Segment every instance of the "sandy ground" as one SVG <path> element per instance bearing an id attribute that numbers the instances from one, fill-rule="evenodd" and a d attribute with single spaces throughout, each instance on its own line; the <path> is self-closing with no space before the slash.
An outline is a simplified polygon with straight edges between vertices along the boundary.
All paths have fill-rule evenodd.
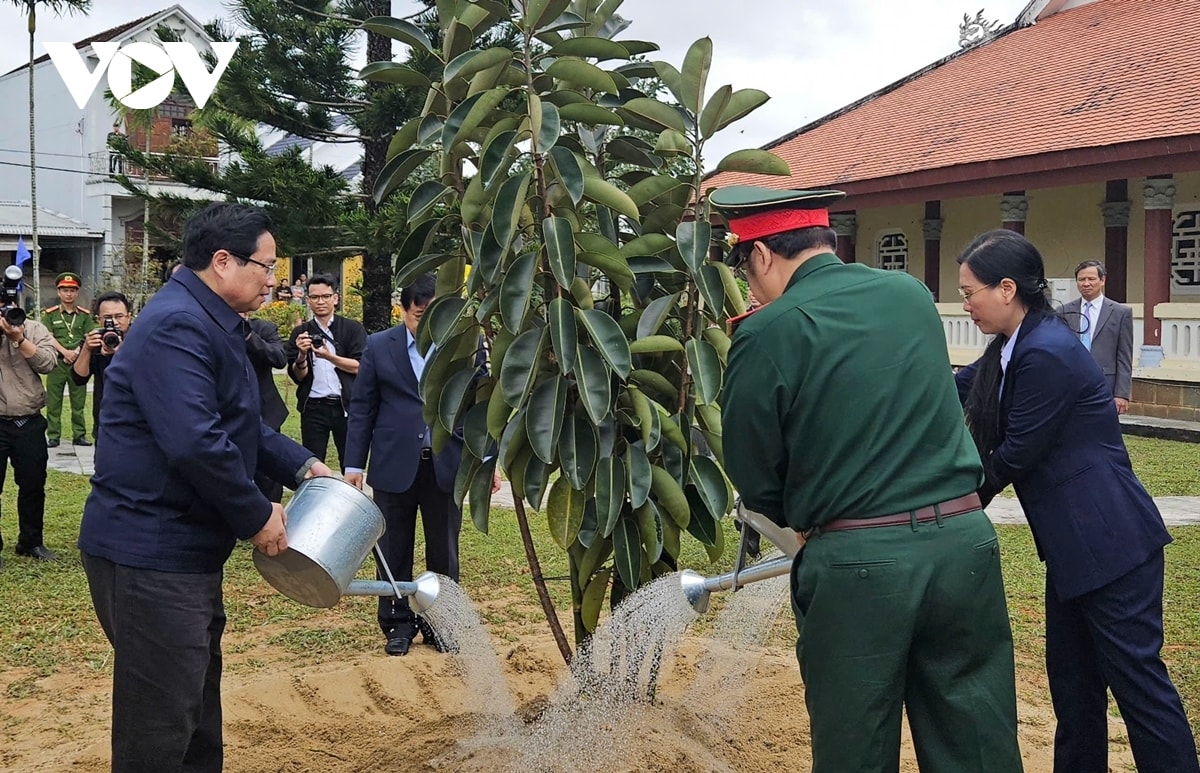
<path id="1" fill-rule="evenodd" d="M 665 663 L 654 701 L 614 707 L 595 706 L 559 719 L 558 727 L 530 732 L 530 722 L 549 711 L 566 671 L 546 628 L 533 627 L 495 646 L 495 657 L 469 663 L 466 655 L 445 655 L 421 644 L 404 658 L 387 657 L 380 648 L 297 668 L 295 655 L 267 644 L 271 630 L 238 632 L 238 654 L 226 657 L 233 667 L 224 680 L 226 770 L 236 773 L 398 771 L 691 771 L 803 771 L 809 768 L 808 732 L 802 684 L 789 646 L 730 647 L 691 628 Z M 108 771 L 109 674 L 79 668 L 38 680 L 23 698 L 0 698 L 0 771 Z M 1032 666 L 1020 669 L 1020 736 L 1027 772 L 1050 771 L 1053 721 L 1040 671 Z M 1112 720 L 1112 771 L 1133 770 L 1121 724 Z M 30 677 L 18 669 L 0 675 L 0 696 L 15 682 Z M 901 770 L 918 770 L 906 733 Z M 485 698 L 489 689 L 502 699 Z"/>

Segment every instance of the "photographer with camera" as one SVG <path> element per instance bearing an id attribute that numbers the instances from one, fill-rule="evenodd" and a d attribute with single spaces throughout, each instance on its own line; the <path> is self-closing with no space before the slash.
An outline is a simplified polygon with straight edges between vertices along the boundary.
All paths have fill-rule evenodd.
<path id="1" fill-rule="evenodd" d="M 82 344 L 87 333 L 96 326 L 90 310 L 78 306 L 77 301 L 81 283 L 80 275 L 68 271 L 58 275 L 55 281 L 60 304 L 44 309 L 42 321 L 52 334 L 59 359 L 56 366 L 46 378 L 47 404 L 47 446 L 53 448 L 60 444 L 62 425 L 63 392 L 65 388 L 69 397 L 73 444 L 77 446 L 91 445 L 86 436 L 84 413 L 87 391 L 68 378 L 74 362 L 82 356 Z"/>
<path id="2" fill-rule="evenodd" d="M 0 297 L 0 333 L 5 340 L 0 342 L 0 459 L 11 463 L 18 488 L 17 503 L 19 530 L 15 553 L 44 561 L 56 560 L 57 556 L 43 545 L 43 531 L 48 453 L 45 436 L 46 420 L 41 411 L 47 402 L 41 376 L 52 371 L 58 359 L 53 336 L 44 324 L 28 318 L 20 305 L 19 286 L 23 277 L 22 269 L 9 265 L 4 271 Z M 0 466 L 0 491 L 7 476 Z"/>
<path id="3" fill-rule="evenodd" d="M 91 376 L 95 377 L 93 392 L 93 434 L 98 437 L 100 409 L 104 386 L 105 371 L 128 330 L 132 319 L 129 300 L 122 292 L 110 291 L 96 299 L 96 317 L 101 326 L 88 331 L 83 345 L 88 355 L 75 358 L 70 374 L 72 383 L 78 387 L 83 387 Z"/>
<path id="4" fill-rule="evenodd" d="M 289 375 L 297 385 L 297 406 L 300 416 L 302 444 L 321 461 L 325 461 L 331 433 L 343 470 L 344 466 L 348 410 L 352 389 L 366 342 L 366 331 L 361 323 L 335 314 L 339 299 L 333 278 L 326 274 L 316 274 L 308 281 L 306 297 L 314 318 L 293 328 L 287 348 Z"/>

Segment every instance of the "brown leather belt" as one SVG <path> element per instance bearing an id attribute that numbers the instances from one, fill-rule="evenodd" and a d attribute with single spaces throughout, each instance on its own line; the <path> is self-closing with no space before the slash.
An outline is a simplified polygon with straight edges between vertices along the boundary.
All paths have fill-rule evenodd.
<path id="1" fill-rule="evenodd" d="M 815 533 L 895 526 L 934 521 L 968 513 L 983 509 L 979 495 L 973 493 L 934 505 L 920 508 L 916 510 L 877 517 L 856 519 L 850 518 L 840 518 L 815 528 Z"/>

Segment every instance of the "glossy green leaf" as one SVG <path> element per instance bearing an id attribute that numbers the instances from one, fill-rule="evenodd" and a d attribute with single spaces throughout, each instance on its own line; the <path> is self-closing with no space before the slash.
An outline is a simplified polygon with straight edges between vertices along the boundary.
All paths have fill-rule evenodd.
<path id="1" fill-rule="evenodd" d="M 577 568 L 577 575 L 581 585 L 589 579 L 600 565 L 612 554 L 612 542 L 610 538 L 596 537 L 579 560 Z M 585 509 L 585 521 L 589 510 L 594 513 L 594 500 L 590 500 Z"/>
<path id="2" fill-rule="evenodd" d="M 577 352 L 577 333 L 574 309 L 569 301 L 562 297 L 557 297 L 552 299 L 548 306 L 548 326 L 550 330 L 552 347 L 561 373 L 565 376 L 570 374 L 574 369 Z"/>
<path id="3" fill-rule="evenodd" d="M 561 118 L 558 108 L 550 102 L 542 102 L 541 109 L 541 118 L 537 135 L 537 151 L 545 153 L 556 144 L 561 133 Z"/>
<path id="4" fill-rule="evenodd" d="M 540 510 L 548 482 L 551 467 L 540 460 L 532 451 L 527 457 L 523 481 L 524 496 L 526 500 L 534 510 Z"/>
<path id="5" fill-rule="evenodd" d="M 564 477 L 558 477 L 551 486 L 547 507 L 547 519 L 550 533 L 556 544 L 563 550 L 568 550 L 575 541 L 582 523 L 585 500 L 584 492 L 574 489 Z"/>
<path id="6" fill-rule="evenodd" d="M 724 84 L 710 98 L 704 107 L 698 124 L 701 137 L 707 139 L 714 134 L 725 111 L 729 104 L 733 91 L 732 87 Z"/>
<path id="7" fill-rule="evenodd" d="M 579 59 L 571 58 L 562 58 L 552 63 L 545 71 L 548 75 L 566 82 L 601 92 L 616 94 L 618 89 L 611 75 L 595 65 Z"/>
<path id="8" fill-rule="evenodd" d="M 649 79 L 658 78 L 657 73 L 652 63 L 644 61 L 634 61 L 621 65 L 615 68 L 615 72 L 619 73 L 627 78 L 631 80 L 640 79 Z M 625 45 L 624 40 L 621 44 Z"/>
<path id="9" fill-rule="evenodd" d="M 653 146 L 643 142 L 638 137 L 623 136 L 612 139 L 607 146 L 608 153 L 614 158 L 629 164 L 649 169 L 660 169 L 664 163 L 662 159 L 652 154 Z"/>
<path id="10" fill-rule="evenodd" d="M 686 53 L 681 73 L 681 103 L 694 114 L 700 114 L 706 88 L 707 79 L 712 62 L 713 45 L 711 38 L 705 37 L 694 42 Z"/>
<path id="11" fill-rule="evenodd" d="M 535 387 L 530 397 L 529 408 L 526 414 L 527 433 L 530 443 L 537 457 L 547 464 L 554 464 L 555 452 L 563 425 L 567 407 L 567 380 L 556 373 L 552 373 Z"/>
<path id="12" fill-rule="evenodd" d="M 419 126 L 422 120 L 420 117 L 414 117 L 401 126 L 392 137 L 389 143 L 385 161 L 410 148 L 417 140 Z"/>
<path id="13" fill-rule="evenodd" d="M 619 517 L 626 499 L 625 467 L 621 459 L 612 455 L 599 459 L 597 466 L 595 496 L 598 523 L 601 528 L 601 534 L 606 537 L 610 536 Z"/>
<path id="14" fill-rule="evenodd" d="M 497 176 L 507 171 L 515 155 L 513 144 L 518 134 L 517 130 L 510 130 L 494 136 L 487 142 L 480 157 L 480 172 L 485 186 L 490 186 Z"/>
<path id="15" fill-rule="evenodd" d="M 403 86 L 420 89 L 428 89 L 432 84 L 428 77 L 422 73 L 408 66 L 395 62 L 374 62 L 367 65 L 359 72 L 359 76 L 362 80 Z"/>
<path id="16" fill-rule="evenodd" d="M 481 402 L 473 405 L 467 410 L 463 420 L 463 432 L 464 446 L 472 456 L 478 459 L 482 459 L 492 453 L 492 438 L 488 433 L 487 424 L 488 402 Z"/>
<path id="17" fill-rule="evenodd" d="M 559 439 L 558 448 L 558 457 L 564 477 L 568 480 L 573 488 L 582 490 L 591 479 L 599 457 L 598 437 L 595 428 L 585 417 L 573 415 L 565 418 Z"/>
<path id="18" fill-rule="evenodd" d="M 586 36 L 580 36 L 566 39 L 552 47 L 548 54 L 553 57 L 571 57 L 592 58 L 600 61 L 614 59 L 630 59 L 630 54 L 624 46 L 617 42 L 606 38 Z"/>
<path id="19" fill-rule="evenodd" d="M 678 303 L 679 297 L 678 293 L 655 299 L 649 303 L 638 322 L 636 338 L 641 339 L 657 334 L 664 323 Z"/>
<path id="20" fill-rule="evenodd" d="M 691 145 L 684 133 L 673 129 L 667 129 L 660 133 L 654 149 L 656 153 L 667 156 L 674 155 L 686 156 L 691 154 Z"/>
<path id="21" fill-rule="evenodd" d="M 715 546 L 717 542 L 717 533 L 720 528 L 715 516 L 708 511 L 707 505 L 700 497 L 695 487 L 689 484 L 685 489 L 685 494 L 690 508 L 691 516 L 685 529 L 702 544 L 706 546 Z"/>
<path id="22" fill-rule="evenodd" d="M 418 127 L 418 131 L 417 140 L 420 145 L 426 145 L 432 143 L 440 137 L 444 127 L 444 120 L 438 114 L 430 113 L 423 117 Z"/>
<path id="23" fill-rule="evenodd" d="M 420 256 L 416 259 L 408 262 L 398 269 L 394 280 L 395 286 L 402 287 L 408 285 L 418 277 L 436 270 L 442 265 L 455 258 L 454 255 L 443 253 L 433 253 Z"/>
<path id="24" fill-rule="evenodd" d="M 493 458 L 481 463 L 475 471 L 470 483 L 469 494 L 470 511 L 472 520 L 477 529 L 487 535 L 489 524 L 490 504 L 496 464 L 497 460 Z"/>
<path id="25" fill-rule="evenodd" d="M 652 564 L 657 562 L 661 557 L 663 550 L 663 529 L 662 518 L 653 502 L 647 501 L 635 510 L 635 515 L 641 542 L 647 557 Z"/>
<path id="26" fill-rule="evenodd" d="M 484 50 L 473 49 L 465 52 L 446 65 L 443 75 L 442 82 L 447 85 L 457 78 L 467 79 L 479 72 L 506 63 L 512 59 L 512 51 L 502 47 L 494 47 Z"/>
<path id="27" fill-rule="evenodd" d="M 647 500 L 650 492 L 652 479 L 651 466 L 645 451 L 640 445 L 631 445 L 627 448 L 625 462 L 631 506 L 639 509 Z"/>
<path id="28" fill-rule="evenodd" d="M 669 129 L 682 133 L 686 133 L 686 126 L 682 117 L 677 110 L 666 104 L 650 98 L 636 98 L 625 103 L 622 109 L 638 117 L 652 125 L 658 131 Z"/>
<path id="29" fill-rule="evenodd" d="M 426 220 L 417 225 L 411 227 L 408 234 L 405 238 L 396 257 L 396 269 L 398 273 L 414 262 L 426 257 L 425 252 L 434 233 L 441 224 L 442 220 Z"/>
<path id="30" fill-rule="evenodd" d="M 470 136 L 480 124 L 494 112 L 511 90 L 505 86 L 486 91 L 467 98 L 455 108 L 447 119 L 442 135 L 443 152 L 449 153 L 453 147 Z"/>
<path id="31" fill-rule="evenodd" d="M 555 279 L 561 287 L 569 287 L 575 273 L 576 259 L 574 232 L 571 221 L 565 218 L 552 216 L 543 220 L 543 238 L 547 253 L 548 262 Z"/>
<path id="32" fill-rule="evenodd" d="M 511 407 L 518 408 L 523 404 L 532 387 L 544 344 L 544 328 L 535 328 L 519 335 L 507 349 L 500 374 L 500 385 L 503 398 Z"/>
<path id="33" fill-rule="evenodd" d="M 677 178 L 667 175 L 652 175 L 631 186 L 627 192 L 631 199 L 640 207 L 683 185 Z"/>
<path id="34" fill-rule="evenodd" d="M 577 316 L 591 338 L 592 343 L 611 369 L 615 373 L 623 380 L 627 378 L 632 367 L 628 340 L 616 321 L 603 310 L 579 310 Z"/>
<path id="35" fill-rule="evenodd" d="M 382 35 L 389 38 L 400 41 L 412 47 L 433 53 L 433 45 L 428 36 L 417 26 L 411 23 L 400 19 L 384 16 L 377 16 L 366 19 L 361 25 L 364 30 Z"/>
<path id="36" fill-rule="evenodd" d="M 499 291 L 501 318 L 506 329 L 516 334 L 523 328 L 532 295 L 537 265 L 537 252 L 531 252 L 519 257 L 510 264 L 502 279 Z"/>
<path id="37" fill-rule="evenodd" d="M 662 82 L 681 104 L 683 104 L 683 95 L 682 78 L 681 74 L 674 66 L 667 62 L 663 61 L 655 61 L 653 64 L 658 77 Z"/>
<path id="38" fill-rule="evenodd" d="M 747 149 L 733 152 L 723 158 L 717 167 L 718 171 L 742 172 L 768 175 L 791 176 L 791 169 L 787 162 L 773 153 L 766 151 L 754 149 Z"/>
<path id="39" fill-rule="evenodd" d="M 426 180 L 420 184 L 410 197 L 407 216 L 410 227 L 419 223 L 432 210 L 433 206 L 452 189 L 438 180 Z"/>
<path id="40" fill-rule="evenodd" d="M 474 383 L 477 374 L 475 370 L 470 368 L 465 368 L 451 374 L 442 389 L 438 401 L 438 419 L 442 427 L 453 433 L 459 425 L 466 402 L 467 397 Z"/>
<path id="41" fill-rule="evenodd" d="M 657 233 L 642 235 L 630 241 L 621 247 L 621 254 L 626 257 L 657 255 L 673 248 L 675 243 L 671 237 L 664 234 Z"/>
<path id="42" fill-rule="evenodd" d="M 625 216 L 636 222 L 640 220 L 640 215 L 636 203 L 623 191 L 607 181 L 600 178 L 585 176 L 584 181 L 584 197 L 598 204 L 608 207 L 616 212 Z"/>
<path id="43" fill-rule="evenodd" d="M 510 248 L 522 211 L 526 204 L 526 195 L 531 179 L 531 173 L 527 171 L 509 177 L 502 182 L 498 189 L 494 200 L 491 227 L 497 243 L 505 253 Z"/>
<path id="44" fill-rule="evenodd" d="M 591 126 L 595 125 L 624 126 L 625 122 L 620 116 L 613 112 L 597 105 L 588 103 L 577 103 L 563 106 L 559 110 L 561 120 L 577 122 Z"/>
<path id="45" fill-rule="evenodd" d="M 582 345 L 577 348 L 575 372 L 579 393 L 585 409 L 593 424 L 598 426 L 610 414 L 612 399 L 611 374 L 603 359 L 591 349 Z"/>
<path id="46" fill-rule="evenodd" d="M 464 320 L 462 313 L 466 305 L 466 298 L 452 296 L 443 296 L 430 303 L 422 317 L 418 332 L 418 342 L 424 354 L 427 344 L 424 339 L 427 332 L 428 340 L 440 346 L 445 346 L 451 338 L 463 332 L 470 323 Z"/>
<path id="47" fill-rule="evenodd" d="M 596 539 L 599 529 L 594 498 L 590 498 L 585 501 L 584 512 L 581 527 L 577 537 L 578 541 L 585 549 L 590 547 L 595 542 L 603 542 L 604 538 Z"/>
<path id="48" fill-rule="evenodd" d="M 614 552 L 614 562 L 624 584 L 630 590 L 636 589 L 641 584 L 642 568 L 642 549 L 640 536 L 636 522 L 632 518 L 624 517 L 619 519 L 612 533 Z"/>
<path id="49" fill-rule="evenodd" d="M 711 313 L 715 315 L 720 315 L 725 304 L 724 289 L 718 269 L 715 265 L 709 263 L 701 267 L 700 271 L 693 275 L 698 287 Z"/>
<path id="50" fill-rule="evenodd" d="M 524 7 L 524 14 L 521 21 L 522 29 L 528 32 L 537 31 L 549 24 L 559 17 L 570 5 L 571 0 L 526 0 Z"/>
<path id="51" fill-rule="evenodd" d="M 373 191 L 373 197 L 377 203 L 382 203 L 386 196 L 406 181 L 411 174 L 427 159 L 433 154 L 432 150 L 420 148 L 414 148 L 403 152 L 386 162 L 377 179 Z"/>
<path id="52" fill-rule="evenodd" d="M 730 494 L 730 490 L 724 475 L 716 462 L 706 456 L 693 456 L 689 473 L 689 483 L 693 485 L 708 508 L 709 512 L 718 518 L 730 512 L 733 505 Z"/>
<path id="53" fill-rule="evenodd" d="M 669 518 L 663 518 L 660 511 L 660 522 L 662 527 L 663 537 L 663 553 L 677 560 L 680 555 L 680 539 L 681 533 L 679 527 Z"/>
<path id="54" fill-rule="evenodd" d="M 733 92 L 726 107 L 712 133 L 718 132 L 732 123 L 744 117 L 766 103 L 771 98 L 765 92 L 755 89 L 740 89 Z"/>
<path id="55" fill-rule="evenodd" d="M 562 146 L 557 146 L 550 149 L 549 156 L 553 169 L 558 179 L 567 191 L 573 204 L 578 205 L 584 195 L 584 177 L 583 170 L 578 159 L 570 149 Z"/>
<path id="56" fill-rule="evenodd" d="M 691 220 L 679 223 L 676 229 L 676 246 L 686 265 L 694 272 L 698 272 L 705 263 L 710 249 L 712 236 L 712 226 L 705 220 Z"/>

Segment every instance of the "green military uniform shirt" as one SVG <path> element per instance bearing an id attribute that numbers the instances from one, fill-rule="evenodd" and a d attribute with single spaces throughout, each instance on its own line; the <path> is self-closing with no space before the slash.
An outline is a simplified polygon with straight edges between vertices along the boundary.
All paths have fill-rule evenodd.
<path id="1" fill-rule="evenodd" d="M 87 333 L 96 328 L 96 323 L 88 309 L 77 307 L 75 313 L 67 312 L 60 304 L 46 309 L 42 316 L 42 322 L 61 345 L 68 349 L 76 349 L 80 347 Z"/>
<path id="2" fill-rule="evenodd" d="M 805 530 L 839 518 L 864 518 L 901 512 L 949 500 L 976 490 L 983 478 L 978 454 L 965 426 L 952 375 L 942 325 L 928 290 L 909 274 L 842 263 L 834 254 L 819 254 L 797 268 L 782 296 L 741 321 L 734 335 L 722 395 L 725 465 L 746 506 L 794 529 Z"/>

